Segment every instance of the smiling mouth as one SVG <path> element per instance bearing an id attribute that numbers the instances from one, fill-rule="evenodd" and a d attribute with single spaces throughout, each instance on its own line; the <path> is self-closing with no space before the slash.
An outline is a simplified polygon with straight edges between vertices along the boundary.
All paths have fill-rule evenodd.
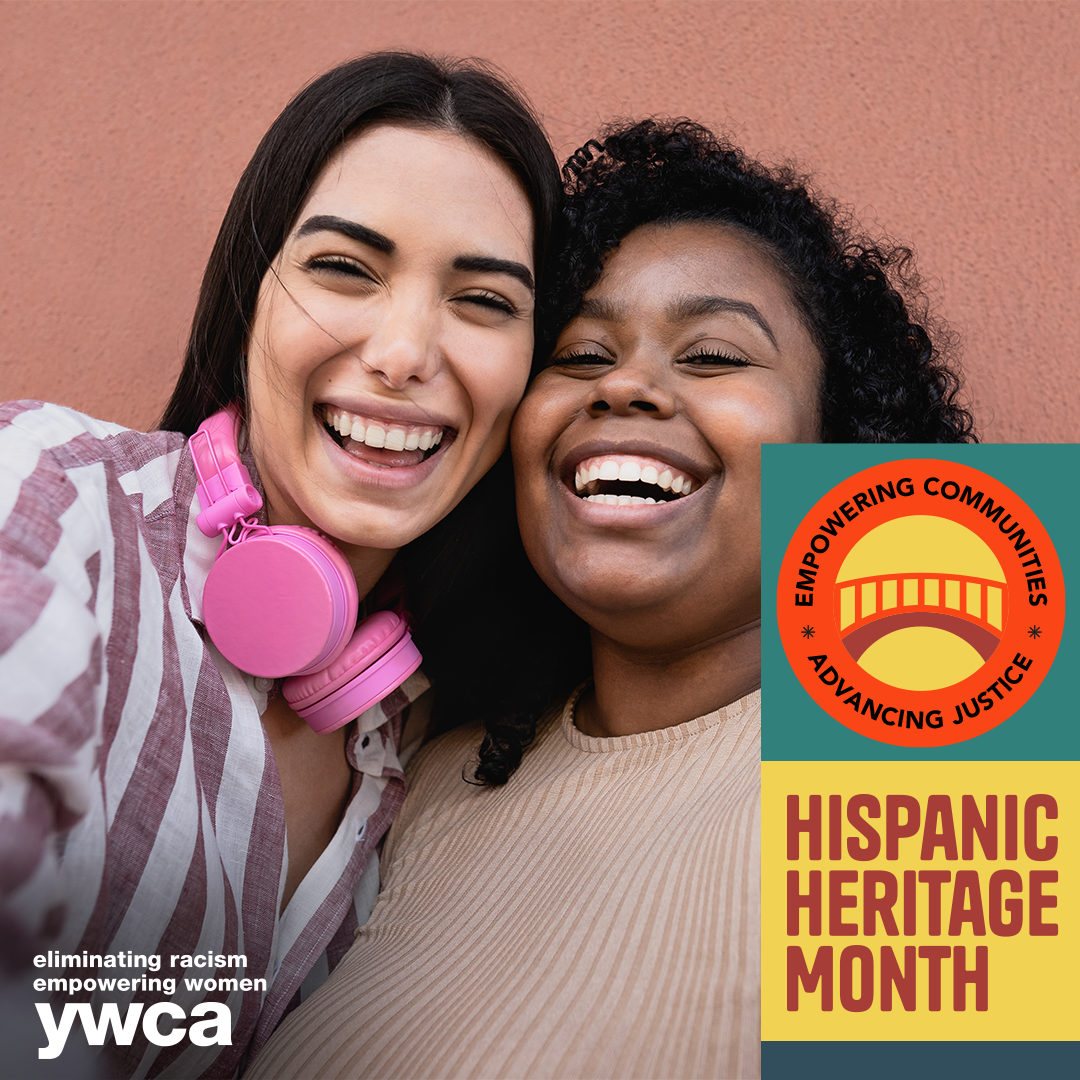
<path id="1" fill-rule="evenodd" d="M 328 406 L 322 406 L 318 409 L 323 425 L 331 436 L 343 449 L 372 463 L 394 467 L 418 464 L 433 456 L 442 446 L 447 429 L 439 426 L 395 423 L 374 419 Z"/>
<path id="2" fill-rule="evenodd" d="M 607 455 L 585 459 L 577 465 L 574 477 L 574 491 L 584 501 L 615 506 L 645 505 L 672 502 L 696 491 L 702 484 L 686 473 L 658 460 L 629 455 Z"/>

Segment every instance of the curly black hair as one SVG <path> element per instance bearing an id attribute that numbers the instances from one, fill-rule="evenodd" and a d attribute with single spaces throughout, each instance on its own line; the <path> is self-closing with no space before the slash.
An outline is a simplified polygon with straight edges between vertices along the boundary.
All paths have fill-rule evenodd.
<path id="1" fill-rule="evenodd" d="M 542 329 L 546 348 L 578 310 L 585 292 L 598 280 L 606 257 L 632 230 L 649 223 L 718 222 L 755 236 L 787 279 L 824 360 L 823 412 L 826 437 L 837 442 L 975 442 L 973 417 L 960 405 L 952 337 L 943 325 L 929 320 L 909 247 L 876 243 L 861 234 L 835 203 L 812 193 L 808 178 L 789 167 L 769 169 L 699 124 L 682 119 L 670 121 L 648 120 L 609 129 L 573 154 L 562 170 L 567 191 L 560 233 L 553 247 L 553 289 L 546 295 Z"/>
<path id="2" fill-rule="evenodd" d="M 750 235 L 786 278 L 825 363 L 822 388 L 823 438 L 837 442 L 893 443 L 898 442 L 956 443 L 976 441 L 972 416 L 960 403 L 954 339 L 945 326 L 929 317 L 909 247 L 868 239 L 835 203 L 812 192 L 808 178 L 790 167 L 771 169 L 751 159 L 730 142 L 691 120 L 649 120 L 608 128 L 572 155 L 562 170 L 567 197 L 552 253 L 551 289 L 541 298 L 538 358 L 548 357 L 560 331 L 579 310 L 584 295 L 600 277 L 606 257 L 636 228 L 650 223 L 717 222 Z M 557 663 L 546 657 L 531 684 L 532 700 L 487 723 L 475 779 L 490 785 L 505 784 L 532 739 L 543 705 L 589 673 L 582 659 L 582 629 L 571 616 L 547 609 L 539 624 L 550 648 L 563 649 Z M 543 658 L 543 641 L 532 644 L 534 654 Z"/>

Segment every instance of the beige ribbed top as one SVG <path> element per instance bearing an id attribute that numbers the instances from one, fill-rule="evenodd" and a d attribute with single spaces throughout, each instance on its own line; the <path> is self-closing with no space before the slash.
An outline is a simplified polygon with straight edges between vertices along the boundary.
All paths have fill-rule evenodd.
<path id="1" fill-rule="evenodd" d="M 421 751 L 410 770 L 410 791 L 382 855 L 385 886 L 369 921 L 327 984 L 285 1021 L 245 1078 L 504 1078 L 756 1077 L 759 1073 L 759 818 L 760 694 L 756 694 L 677 727 L 618 738 L 589 738 L 573 725 L 572 703 L 548 719 L 509 784 L 496 790 L 463 784 L 461 774 L 480 740 L 476 729 L 453 731 Z"/>

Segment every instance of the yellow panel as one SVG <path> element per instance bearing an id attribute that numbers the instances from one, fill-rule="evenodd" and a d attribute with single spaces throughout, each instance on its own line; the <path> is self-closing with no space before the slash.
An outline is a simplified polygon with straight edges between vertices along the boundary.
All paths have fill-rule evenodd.
<path id="1" fill-rule="evenodd" d="M 928 606 L 936 606 L 940 604 L 939 593 L 939 579 L 926 579 L 924 582 L 924 604 Z"/>
<path id="2" fill-rule="evenodd" d="M 1080 970 L 1080 866 L 1075 855 L 1080 806 L 1080 769 L 1076 762 L 922 762 L 762 762 L 762 1037 L 766 1040 L 964 1041 L 1068 1040 L 1076 1037 L 1076 1002 L 1068 973 Z M 974 969 L 977 947 L 987 949 L 988 1009 L 977 1010 L 974 985 L 961 986 L 966 1008 L 957 1010 L 954 989 L 955 954 L 944 958 L 937 969 L 940 1009 L 930 1009 L 931 961 L 915 957 L 914 1010 L 906 1010 L 894 991 L 891 1010 L 882 1008 L 881 975 L 886 948 L 896 964 L 905 964 L 904 949 L 964 947 L 963 969 Z M 962 839 L 962 802 L 971 795 L 980 818 L 985 817 L 988 796 L 996 796 L 998 849 L 993 859 L 975 838 L 970 859 L 950 861 L 946 847 L 934 845 L 926 862 L 920 857 L 926 836 L 957 834 L 958 847 Z M 820 948 L 832 948 L 833 1008 L 823 1011 L 821 985 L 810 991 L 799 984 L 796 1010 L 787 1009 L 789 948 L 801 949 L 803 964 L 813 964 Z M 840 993 L 844 950 L 853 945 L 869 951 L 874 969 L 869 1007 L 860 1012 L 845 1007 Z M 807 833 L 797 834 L 797 858 L 788 861 L 788 796 L 798 797 L 798 817 L 812 820 L 809 796 L 820 796 L 822 859 L 811 860 Z M 1024 821 L 1027 798 L 1046 793 L 1056 800 L 1054 819 L 1036 811 L 1037 844 L 1051 834 L 1060 837 L 1055 856 L 1034 861 L 1026 851 Z M 812 871 L 820 872 L 822 934 L 811 936 L 807 909 L 797 910 L 796 934 L 788 935 L 788 872 L 796 872 L 798 893 L 813 895 Z M 898 831 L 896 858 L 889 860 L 885 846 L 887 795 L 915 799 L 922 827 Z M 927 882 L 915 882 L 909 905 L 903 878 L 927 870 L 939 872 L 941 933 L 931 933 Z M 1020 823 L 1018 852 L 1010 859 L 1004 850 L 1006 796 L 1016 796 Z M 1041 923 L 1056 925 L 1056 934 L 1030 935 L 1033 873 L 1040 873 L 1038 892 L 1052 903 L 1041 910 Z M 863 825 L 856 831 L 846 813 L 854 796 L 873 792 L 879 809 L 855 811 Z M 837 834 L 842 842 L 834 859 L 829 843 L 830 795 L 838 796 Z M 878 856 L 865 861 L 853 857 L 852 850 L 867 851 L 867 831 L 880 838 Z M 992 918 L 1023 920 L 1021 932 L 1011 936 L 995 930 Z M 876 916 L 868 917 L 867 895 L 877 899 L 892 886 L 896 901 L 878 906 Z M 883 912 L 890 911 L 899 934 L 889 934 Z M 1017 876 L 1000 885 L 991 878 L 1003 870 Z M 962 914 L 958 934 L 949 935 L 950 920 Z M 850 963 L 858 990 L 861 963 Z M 833 933 L 832 917 L 850 933 Z M 846 871 L 834 886 L 828 875 Z M 951 813 L 939 815 L 943 796 Z M 940 810 L 930 814 L 931 796 Z M 880 880 L 868 885 L 869 870 Z M 847 905 L 834 910 L 833 898 Z"/>
<path id="3" fill-rule="evenodd" d="M 856 588 L 853 586 L 841 588 L 840 605 L 840 627 L 842 630 L 856 621 L 856 614 L 855 610 L 856 600 Z"/>
<path id="4" fill-rule="evenodd" d="M 875 613 L 877 609 L 876 602 L 876 582 L 865 582 L 861 588 L 861 615 L 864 618 Z"/>
<path id="5" fill-rule="evenodd" d="M 959 610 L 961 606 L 960 601 L 960 582 L 955 580 L 946 580 L 945 585 L 945 606 Z"/>
<path id="6" fill-rule="evenodd" d="M 1002 590 L 988 585 L 987 590 L 987 607 L 986 620 L 993 626 L 998 629 L 1002 629 Z"/>
<path id="7" fill-rule="evenodd" d="M 882 582 L 882 609 L 897 607 L 897 580 L 886 580 Z"/>
<path id="8" fill-rule="evenodd" d="M 968 614 L 981 618 L 981 595 L 982 589 L 979 583 L 970 581 L 966 583 L 966 610 Z"/>
<path id="9" fill-rule="evenodd" d="M 903 583 L 903 606 L 918 606 L 918 579 L 905 579 Z"/>

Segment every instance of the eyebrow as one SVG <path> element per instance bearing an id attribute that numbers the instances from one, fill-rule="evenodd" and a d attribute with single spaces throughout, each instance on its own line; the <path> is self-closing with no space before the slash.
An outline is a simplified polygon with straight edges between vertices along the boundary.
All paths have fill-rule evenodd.
<path id="1" fill-rule="evenodd" d="M 512 277 L 518 280 L 531 292 L 535 291 L 534 280 L 531 271 L 524 265 L 518 262 L 489 256 L 473 255 L 460 255 L 453 261 L 453 267 L 457 270 L 488 273 L 501 273 Z"/>
<path id="2" fill-rule="evenodd" d="M 617 323 L 625 321 L 629 314 L 627 305 L 604 298 L 584 298 L 581 303 L 576 317 L 586 318 L 611 323 Z"/>
<path id="3" fill-rule="evenodd" d="M 744 316 L 757 325 L 767 337 L 775 349 L 779 348 L 774 332 L 758 308 L 751 302 L 731 298 L 711 295 L 683 297 L 677 300 L 668 308 L 668 318 L 672 321 L 684 321 L 706 315 L 731 313 Z"/>
<path id="4" fill-rule="evenodd" d="M 336 232 L 388 255 L 395 253 L 396 245 L 392 240 L 375 230 L 356 222 L 330 215 L 317 215 L 306 219 L 297 231 L 297 238 L 323 231 Z M 525 265 L 515 261 L 480 255 L 460 255 L 452 262 L 455 270 L 506 274 L 518 280 L 531 292 L 535 291 L 533 275 Z"/>
<path id="5" fill-rule="evenodd" d="M 772 328 L 756 306 L 748 301 L 712 295 L 680 297 L 667 308 L 666 316 L 669 322 L 685 322 L 705 315 L 734 313 L 747 318 L 758 326 L 777 350 L 779 346 Z M 626 322 L 630 314 L 627 305 L 604 298 L 585 298 L 581 305 L 577 316 L 610 323 Z"/>
<path id="6" fill-rule="evenodd" d="M 396 246 L 392 240 L 380 233 L 359 223 L 331 215 L 317 215 L 306 219 L 297 231 L 297 238 L 324 231 L 336 232 L 385 254 L 392 254 L 395 250 Z"/>

